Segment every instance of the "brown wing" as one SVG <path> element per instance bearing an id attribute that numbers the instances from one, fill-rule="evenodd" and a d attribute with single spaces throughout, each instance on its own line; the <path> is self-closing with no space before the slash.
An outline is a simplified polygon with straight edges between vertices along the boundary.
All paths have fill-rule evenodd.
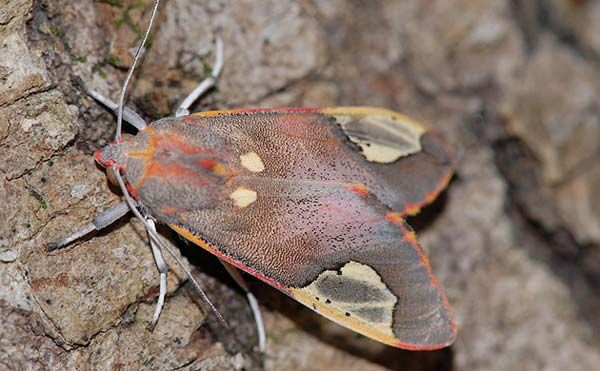
<path id="1" fill-rule="evenodd" d="M 444 142 L 438 134 L 430 130 L 426 130 L 422 125 L 403 115 L 384 109 L 361 107 L 340 107 L 321 110 L 326 114 L 333 117 L 353 143 L 357 144 L 359 153 L 367 154 L 358 159 L 363 167 L 373 174 L 384 190 L 376 195 L 389 207 L 404 215 L 413 215 L 419 212 L 421 208 L 435 200 L 448 184 L 452 176 L 456 160 L 454 150 Z"/>
<path id="2" fill-rule="evenodd" d="M 234 200 L 221 208 L 192 211 L 179 215 L 180 222 L 171 226 L 183 236 L 221 256 L 227 257 L 238 267 L 270 283 L 321 314 L 360 333 L 388 344 L 410 349 L 434 349 L 448 345 L 454 340 L 456 328 L 445 298 L 411 229 L 405 224 L 400 215 L 387 211 L 372 194 L 357 194 L 344 185 L 316 182 L 290 182 L 259 179 L 240 179 L 238 185 L 257 193 L 243 207 L 237 206 Z"/>
<path id="3" fill-rule="evenodd" d="M 242 111 L 206 114 L 198 117 L 158 122 L 143 141 L 153 148 L 130 162 L 128 180 L 139 200 L 158 218 L 189 239 L 244 270 L 271 284 L 327 317 L 359 332 L 388 344 L 409 349 L 436 349 L 450 344 L 455 338 L 456 328 L 445 298 L 413 233 L 400 217 L 413 204 L 422 204 L 428 201 L 423 195 L 440 190 L 434 189 L 449 172 L 450 156 L 434 142 L 430 152 L 425 129 L 390 112 L 360 108 L 334 112 L 303 110 Z M 420 156 L 430 163 L 425 182 L 414 175 L 416 164 L 405 160 Z M 363 122 L 372 122 L 377 130 L 370 135 Z"/>

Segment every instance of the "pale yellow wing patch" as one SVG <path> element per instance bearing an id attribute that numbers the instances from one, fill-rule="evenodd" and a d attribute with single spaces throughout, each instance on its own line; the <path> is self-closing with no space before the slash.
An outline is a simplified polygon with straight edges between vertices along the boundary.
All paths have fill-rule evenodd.
<path id="1" fill-rule="evenodd" d="M 291 293 L 296 299 L 328 318 L 365 335 L 379 340 L 386 343 L 392 343 L 395 338 L 392 329 L 393 313 L 397 298 L 388 288 L 374 269 L 366 265 L 351 261 L 342 267 L 340 271 L 328 270 L 324 271 L 310 284 L 301 288 L 291 288 Z"/>
<path id="2" fill-rule="evenodd" d="M 333 116 L 351 141 L 360 147 L 362 154 L 368 161 L 382 163 L 391 163 L 402 157 L 417 153 L 422 150 L 420 141 L 421 137 L 425 132 L 425 128 L 413 120 L 407 117 L 388 110 L 369 108 L 341 108 L 323 109 L 323 113 Z"/>
<path id="3" fill-rule="evenodd" d="M 234 203 L 237 207 L 243 208 L 248 206 L 257 200 L 257 192 L 243 187 L 239 187 L 230 194 L 230 199 L 232 199 Z"/>
<path id="4" fill-rule="evenodd" d="M 248 170 L 252 172 L 256 172 L 256 173 L 264 171 L 265 167 L 263 162 L 260 156 L 255 152 L 248 152 L 248 153 L 241 155 L 240 158 L 241 165 Z"/>

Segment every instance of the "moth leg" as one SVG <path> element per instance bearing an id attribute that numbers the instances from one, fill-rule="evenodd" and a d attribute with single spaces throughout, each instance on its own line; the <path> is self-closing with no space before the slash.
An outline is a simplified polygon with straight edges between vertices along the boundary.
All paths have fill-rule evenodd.
<path id="1" fill-rule="evenodd" d="M 259 351 L 264 352 L 265 350 L 265 345 L 266 339 L 264 325 L 261 312 L 256 298 L 249 289 L 248 285 L 238 269 L 230 264 L 223 260 L 219 259 L 233 279 L 246 293 L 247 299 L 250 305 L 255 321 L 257 329 L 259 346 Z"/>
<path id="2" fill-rule="evenodd" d="M 63 247 L 76 240 L 94 231 L 98 231 L 110 225 L 125 215 L 130 210 L 128 205 L 126 202 L 122 202 L 117 205 L 98 214 L 96 216 L 92 222 L 82 227 L 71 235 L 61 240 L 47 244 L 47 249 L 51 251 Z"/>
<path id="3" fill-rule="evenodd" d="M 148 329 L 153 330 L 157 323 L 163 308 L 167 291 L 167 279 L 168 267 L 164 260 L 162 253 L 159 247 L 151 236 L 149 231 L 149 238 L 154 260 L 160 275 L 159 294 L 154 314 L 148 326 Z M 148 217 L 146 219 L 150 229 L 156 234 L 156 230 L 154 221 Z"/>
<path id="4" fill-rule="evenodd" d="M 117 115 L 118 104 L 107 97 L 89 87 L 88 85 L 81 81 L 78 83 L 83 87 L 87 94 L 112 111 Z M 133 110 L 127 107 L 125 107 L 123 111 L 123 120 L 127 122 L 133 126 L 139 131 L 146 129 L 147 125 L 144 119 L 137 113 Z"/>
<path id="5" fill-rule="evenodd" d="M 215 85 L 223 69 L 223 43 L 221 38 L 217 35 L 215 40 L 216 48 L 215 64 L 214 65 L 210 76 L 204 79 L 181 103 L 177 109 L 175 115 L 177 117 L 185 116 L 190 114 L 189 108 L 199 97 L 205 93 Z"/>

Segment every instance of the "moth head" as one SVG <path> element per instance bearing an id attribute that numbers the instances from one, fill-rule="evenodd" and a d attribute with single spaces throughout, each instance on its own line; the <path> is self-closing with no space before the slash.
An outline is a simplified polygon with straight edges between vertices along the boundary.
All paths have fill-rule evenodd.
<path id="1" fill-rule="evenodd" d="M 128 135 L 124 135 L 124 140 L 112 143 L 102 149 L 95 152 L 94 156 L 96 161 L 103 167 L 107 169 L 107 176 L 110 182 L 116 185 L 118 184 L 114 175 L 113 169 L 116 169 L 122 173 L 124 172 L 127 161 L 127 155 L 131 146 L 129 140 L 132 136 Z"/>

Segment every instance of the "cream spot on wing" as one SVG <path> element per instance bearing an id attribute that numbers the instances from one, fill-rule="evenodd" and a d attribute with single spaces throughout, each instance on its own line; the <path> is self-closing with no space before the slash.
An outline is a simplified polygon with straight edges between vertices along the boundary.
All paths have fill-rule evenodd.
<path id="1" fill-rule="evenodd" d="M 242 187 L 238 187 L 235 191 L 230 194 L 230 197 L 233 201 L 236 206 L 242 208 L 246 207 L 256 201 L 257 197 L 257 193 L 255 191 Z"/>
<path id="2" fill-rule="evenodd" d="M 384 283 L 378 273 L 370 266 L 356 262 L 350 261 L 341 268 L 341 274 L 333 270 L 323 271 L 310 285 L 300 288 L 291 290 L 293 295 L 325 316 L 335 321 L 371 337 L 395 337 L 392 330 L 394 308 L 397 302 L 397 298 Z"/>
<path id="3" fill-rule="evenodd" d="M 379 115 L 368 115 L 359 118 L 347 115 L 336 115 L 335 118 L 351 141 L 359 146 L 362 154 L 368 161 L 382 163 L 391 163 L 402 157 L 417 153 L 421 151 L 421 146 L 420 139 L 425 131 L 425 129 L 408 118 L 404 118 L 397 115 L 393 116 Z"/>
<path id="4" fill-rule="evenodd" d="M 265 168 L 264 164 L 261 159 L 259 155 L 255 152 L 249 152 L 245 154 L 240 156 L 241 165 L 252 172 L 262 172 Z"/>

